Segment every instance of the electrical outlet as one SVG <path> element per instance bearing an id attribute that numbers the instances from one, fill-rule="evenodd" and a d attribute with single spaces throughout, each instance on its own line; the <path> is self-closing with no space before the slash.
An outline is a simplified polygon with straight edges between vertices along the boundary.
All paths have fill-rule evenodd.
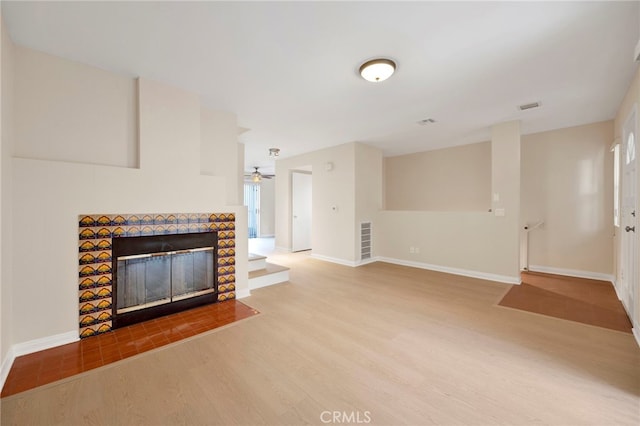
<path id="1" fill-rule="evenodd" d="M 415 247 L 411 246 L 409 249 L 409 253 L 413 254 L 414 252 L 415 254 Z"/>

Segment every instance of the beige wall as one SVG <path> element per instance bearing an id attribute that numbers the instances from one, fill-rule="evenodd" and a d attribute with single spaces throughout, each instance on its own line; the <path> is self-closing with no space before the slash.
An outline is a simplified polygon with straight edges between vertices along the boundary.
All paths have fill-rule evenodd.
<path id="1" fill-rule="evenodd" d="M 537 266 L 611 275 L 613 264 L 613 157 L 609 150 L 613 137 L 613 121 L 592 124 L 522 136 L 522 222 L 532 224 L 541 220 L 545 222 L 541 228 L 531 231 L 529 238 L 529 265 L 533 270 Z"/>
<path id="2" fill-rule="evenodd" d="M 619 108 L 614 121 L 614 136 L 621 139 L 623 135 L 623 127 L 627 119 L 633 108 L 636 108 L 636 131 L 640 131 L 640 112 L 637 108 L 640 103 L 640 70 L 638 70 Z M 634 315 L 632 319 L 637 340 L 640 340 L 640 301 L 640 262 L 638 262 L 636 268 L 636 290 L 635 288 L 636 299 L 634 305 Z M 636 192 L 636 203 L 640 203 L 640 172 L 637 172 Z M 614 245 L 618 252 L 621 243 L 619 232 L 624 232 L 619 229 L 615 239 Z M 636 249 L 640 251 L 640 232 L 636 232 Z M 616 267 L 616 280 L 620 280 L 619 273 Z M 636 170 L 638 170 L 638 166 L 640 162 L 636 157 Z M 617 259 L 614 263 L 614 267 L 617 265 Z"/>
<path id="3" fill-rule="evenodd" d="M 354 169 L 355 143 L 349 143 L 290 158 L 276 160 L 276 239 L 275 243 L 277 247 L 287 250 L 291 250 L 291 170 L 303 167 L 311 166 L 312 172 L 312 253 L 316 256 L 346 262 L 355 262 L 354 252 L 355 218 L 355 182 Z M 329 162 L 333 164 L 332 170 L 328 171 L 325 166 Z M 335 206 L 336 210 L 331 209 Z"/>
<path id="4" fill-rule="evenodd" d="M 276 247 L 291 250 L 291 170 L 311 166 L 312 172 L 312 256 L 355 266 L 360 260 L 359 239 L 359 224 L 363 221 L 373 221 L 375 226 L 376 217 L 382 203 L 382 152 L 378 149 L 358 143 L 349 143 L 301 155 L 276 161 Z M 331 162 L 330 171 L 326 165 Z"/>
<path id="5" fill-rule="evenodd" d="M 104 123 L 95 123 L 91 133 L 97 136 L 79 150 L 78 141 L 86 123 L 80 123 L 75 129 L 75 121 L 85 117 L 64 117 L 55 133 L 72 135 L 70 139 L 56 138 L 56 153 L 49 150 L 50 139 L 43 134 L 32 133 L 26 149 L 16 138 L 16 151 L 22 152 L 19 157 L 6 156 L 4 123 L 8 119 L 3 109 L 2 165 L 9 161 L 10 169 L 2 168 L 2 263 L 6 263 L 4 227 L 19 231 L 19 238 L 13 238 L 8 251 L 12 253 L 12 274 L 6 279 L 4 264 L 2 270 L 2 297 L 10 290 L 12 311 L 2 311 L 3 346 L 21 343 L 77 331 L 77 217 L 84 213 L 110 213 L 205 212 L 212 211 L 236 213 L 236 286 L 238 295 L 248 294 L 247 267 L 247 219 L 245 206 L 229 204 L 228 191 L 240 192 L 237 177 L 242 172 L 237 135 L 235 114 L 217 113 L 215 127 L 206 129 L 207 141 L 201 138 L 202 108 L 197 95 L 157 82 L 142 78 L 137 85 L 136 108 L 131 117 L 120 117 Z M 107 75 L 94 68 L 78 64 L 61 64 L 64 60 L 36 53 L 38 61 L 24 60 L 12 70 L 34 75 L 28 67 L 35 66 L 58 73 L 57 78 L 71 86 L 98 86 L 108 81 L 121 81 L 121 77 Z M 131 140 L 124 132 L 106 148 L 94 144 L 105 133 L 109 133 L 115 128 L 127 128 L 131 121 L 139 131 L 140 168 L 129 167 Z M 217 176 L 201 175 L 201 151 L 213 149 L 225 156 L 229 166 Z M 90 98 L 71 89 L 63 98 L 69 116 L 80 110 L 93 110 L 96 92 Z M 35 118 L 24 106 L 15 110 L 11 123 L 28 123 Z M 48 87 L 36 96 L 48 105 L 57 103 L 58 93 L 52 93 Z M 21 84 L 15 86 L 16 99 L 22 97 L 22 90 L 32 97 L 35 88 Z M 47 124 L 61 112 L 51 112 L 52 116 L 42 118 Z M 9 223 L 4 213 L 8 205 L 13 215 Z M 21 47 L 23 58 L 33 55 Z M 98 157 L 104 153 L 107 159 L 101 165 Z M 11 193 L 3 188 L 8 181 Z M 4 179 L 8 169 L 11 180 Z M 10 201 L 6 202 L 7 194 L 11 194 Z"/>
<path id="6" fill-rule="evenodd" d="M 374 229 L 374 245 L 377 249 L 377 255 L 395 262 L 459 273 L 466 271 L 471 275 L 480 276 L 484 274 L 485 278 L 508 282 L 518 282 L 517 265 L 510 264 L 507 260 L 513 245 L 499 237 L 504 231 L 501 220 L 488 212 L 441 212 L 391 211 L 387 210 L 380 213 L 377 225 Z M 414 247 L 414 253 L 410 253 L 410 247 Z"/>
<path id="7" fill-rule="evenodd" d="M 383 186 L 383 159 L 381 150 L 358 142 L 355 146 L 355 186 L 354 190 L 355 206 L 355 246 L 354 259 L 357 261 L 361 260 L 360 245 L 360 224 L 363 222 L 372 222 L 373 233 L 377 225 L 378 215 L 382 208 Z M 375 244 L 372 245 L 372 257 L 377 256 L 377 248 Z"/>
<path id="8" fill-rule="evenodd" d="M 374 245 L 378 248 L 376 253 L 384 259 L 399 263 L 482 277 L 507 282 L 519 282 L 519 233 L 520 219 L 519 215 L 520 143 L 519 122 L 509 122 L 495 126 L 492 130 L 491 152 L 492 158 L 491 166 L 492 191 L 500 194 L 500 200 L 492 203 L 493 210 L 504 209 L 505 216 L 497 216 L 488 212 L 453 212 L 399 211 L 386 210 L 380 213 L 378 224 L 374 229 Z"/>
<path id="9" fill-rule="evenodd" d="M 129 167 L 138 167 L 137 91 L 135 78 L 115 74 L 16 45 L 15 54 L 15 91 L 21 95 L 15 98 L 15 156 L 27 158 Z"/>
<path id="10" fill-rule="evenodd" d="M 491 142 L 484 142 L 475 144 L 405 155 L 385 158 L 385 192 L 386 200 L 385 209 L 390 210 L 455 211 L 488 211 L 491 205 Z"/>
<path id="11" fill-rule="evenodd" d="M 224 111 L 212 110 L 202 107 L 200 120 L 201 126 L 200 169 L 201 174 L 215 176 L 225 176 L 227 184 L 226 190 L 227 198 L 227 203 L 231 205 L 242 204 L 238 189 L 238 181 L 242 179 L 238 170 L 243 171 L 243 164 L 239 170 L 237 162 L 229 161 L 229 158 L 237 158 L 239 147 L 237 140 L 237 120 L 235 114 Z"/>
<path id="12" fill-rule="evenodd" d="M 275 182 L 276 178 L 271 179 L 263 179 L 260 185 L 260 237 L 271 237 L 275 235 Z"/>
<path id="13" fill-rule="evenodd" d="M 12 205 L 11 201 L 12 197 L 12 166 L 11 162 L 12 150 L 13 84 L 14 46 L 7 33 L 3 22 L 0 16 L 0 31 L 1 35 L 0 66 L 0 118 L 0 217 L 0 365 L 4 366 L 4 362 L 13 340 L 13 305 L 11 272 L 12 268 Z"/>

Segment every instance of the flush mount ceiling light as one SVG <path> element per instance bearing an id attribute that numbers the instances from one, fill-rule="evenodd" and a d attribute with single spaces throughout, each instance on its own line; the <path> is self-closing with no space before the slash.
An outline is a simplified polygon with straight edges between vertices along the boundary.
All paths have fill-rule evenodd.
<path id="1" fill-rule="evenodd" d="M 396 68 L 395 62 L 389 59 L 378 58 L 380 59 L 376 59 L 370 60 L 362 64 L 359 69 L 360 75 L 366 80 L 372 82 L 380 82 L 389 78 L 394 72 Z"/>

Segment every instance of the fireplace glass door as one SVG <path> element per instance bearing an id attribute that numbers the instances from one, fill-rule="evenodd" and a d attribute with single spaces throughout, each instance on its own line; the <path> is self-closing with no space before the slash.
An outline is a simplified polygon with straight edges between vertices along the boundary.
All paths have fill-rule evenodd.
<path id="1" fill-rule="evenodd" d="M 215 292 L 214 259 L 214 247 L 205 247 L 193 249 L 138 255 L 121 256 L 117 258 L 117 299 L 116 314 L 121 314 Z"/>

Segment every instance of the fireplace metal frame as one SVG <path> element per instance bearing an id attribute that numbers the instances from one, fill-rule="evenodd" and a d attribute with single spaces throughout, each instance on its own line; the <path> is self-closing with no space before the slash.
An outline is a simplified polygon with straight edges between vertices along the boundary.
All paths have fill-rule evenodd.
<path id="1" fill-rule="evenodd" d="M 113 295 L 112 312 L 112 328 L 118 328 L 200 306 L 217 302 L 218 288 L 218 273 L 217 269 L 218 259 L 218 231 L 205 232 L 114 238 L 112 242 Z M 117 314 L 118 303 L 117 296 L 117 265 L 119 257 L 179 251 L 213 246 L 213 269 L 214 275 L 213 292 L 206 294 L 128 312 Z"/>

